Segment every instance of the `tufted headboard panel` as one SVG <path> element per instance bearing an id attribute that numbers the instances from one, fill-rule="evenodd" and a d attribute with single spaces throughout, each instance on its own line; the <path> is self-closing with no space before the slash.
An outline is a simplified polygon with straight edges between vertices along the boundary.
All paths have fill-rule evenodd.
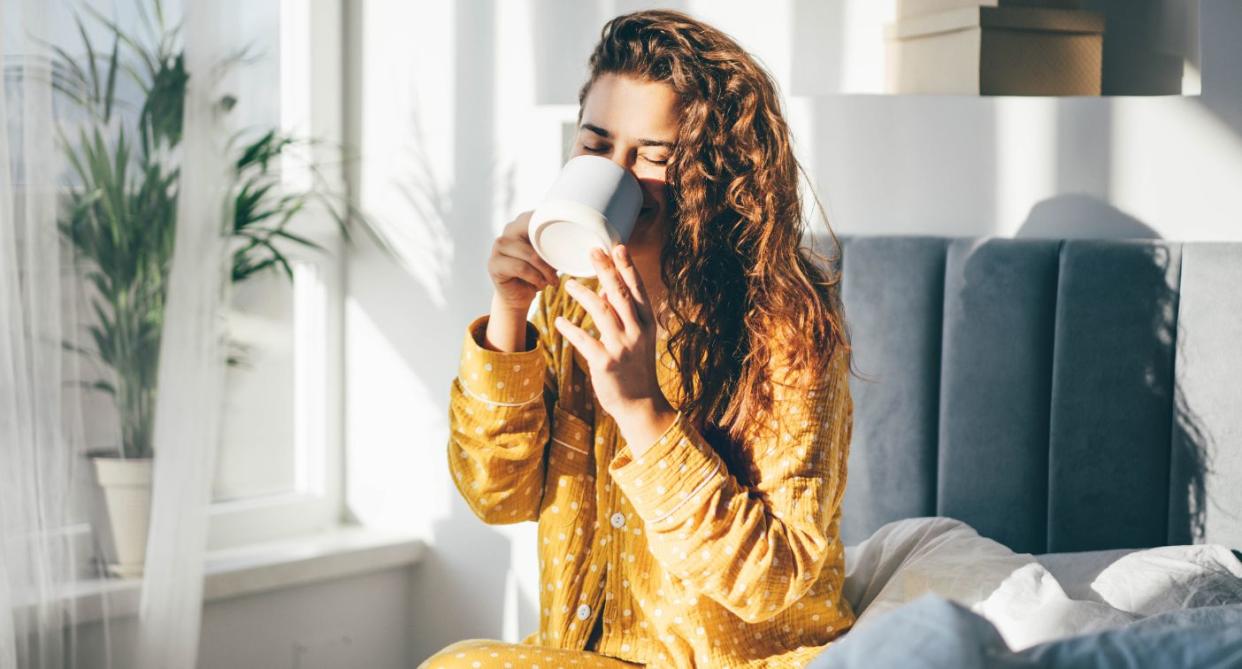
<path id="1" fill-rule="evenodd" d="M 1152 241 L 842 236 L 843 299 L 858 371 L 867 379 L 851 378 L 855 418 L 842 523 L 843 541 L 854 545 L 891 520 L 930 515 L 954 516 L 1017 551 L 1041 553 L 1211 542 L 1242 548 L 1242 243 Z"/>

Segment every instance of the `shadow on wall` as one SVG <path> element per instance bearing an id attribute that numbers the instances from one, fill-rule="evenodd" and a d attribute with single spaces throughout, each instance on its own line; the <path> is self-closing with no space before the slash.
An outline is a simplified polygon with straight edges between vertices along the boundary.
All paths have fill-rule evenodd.
<path id="1" fill-rule="evenodd" d="M 960 252 L 946 265 L 942 238 L 908 237 L 849 237 L 844 254 L 846 313 L 859 362 L 878 364 L 876 384 L 850 383 L 856 402 L 855 446 L 851 453 L 843 537 L 855 544 L 890 520 L 941 513 L 973 523 L 983 534 L 1024 552 L 1052 552 L 1183 544 L 1204 541 L 1212 447 L 1206 425 L 1189 404 L 1178 379 L 1193 382 L 1204 375 L 1202 356 L 1178 373 L 1181 244 L 1145 239 L 1051 241 L 966 238 L 950 246 Z M 1098 210 L 1113 232 L 1132 219 L 1099 203 Z M 1141 223 L 1124 232 L 1131 238 L 1150 233 Z M 978 476 L 982 460 L 998 478 Z M 961 277 L 950 287 L 942 280 Z"/>
<path id="2" fill-rule="evenodd" d="M 588 58 L 599 38 L 603 25 L 613 17 L 641 10 L 656 9 L 669 9 L 691 13 L 686 0 L 613 0 L 609 2 L 585 2 L 581 0 L 540 0 L 531 4 L 534 51 L 535 99 L 538 104 L 577 105 L 579 89 L 586 79 L 588 72 Z"/>
<path id="3" fill-rule="evenodd" d="M 1242 138 L 1242 50 L 1239 46 L 1238 34 L 1242 34 L 1242 4 L 1232 0 L 1204 0 L 1199 15 L 1200 41 L 1203 50 L 1202 95 L 1196 100 L 1229 126 L 1238 135 Z"/>
<path id="4" fill-rule="evenodd" d="M 1099 238 L 1122 239 L 1159 239 L 1160 235 L 1152 228 L 1104 201 L 1086 194 L 1074 193 L 1049 198 L 1037 203 L 1015 234 L 1014 238 L 1077 239 Z"/>
<path id="5" fill-rule="evenodd" d="M 1132 305 L 1124 310 L 1132 314 L 1150 314 L 1150 336 L 1135 332 L 1135 340 L 1101 344 L 1100 354 L 1108 358 L 1108 349 L 1116 344 L 1141 346 L 1148 342 L 1157 347 L 1148 354 L 1106 365 L 1113 378 L 1106 376 L 1102 384 L 1122 388 L 1141 388 L 1148 397 L 1131 398 L 1136 404 L 1165 403 L 1170 407 L 1171 453 L 1169 464 L 1168 544 L 1183 544 L 1204 541 L 1207 493 L 1205 483 L 1209 471 L 1210 435 L 1176 386 L 1177 320 L 1180 286 L 1179 271 L 1170 274 L 1169 262 L 1180 262 L 1180 245 L 1175 258 L 1166 257 L 1170 249 L 1163 244 L 1145 245 L 1146 261 L 1126 278 L 1129 288 L 1120 285 L 1116 290 Z M 1014 237 L 1021 238 L 1085 239 L 1160 239 L 1160 235 L 1148 225 L 1103 201 L 1082 193 L 1052 197 L 1036 204 Z M 1110 311 L 1096 325 L 1099 332 L 1110 333 L 1117 329 L 1108 316 L 1125 315 Z M 1115 438 L 1117 425 L 1104 424 L 1106 431 L 1095 436 L 1103 440 Z M 1123 411 L 1113 417 L 1118 425 L 1127 421 Z M 1107 387 L 1101 387 L 1099 396 L 1110 397 Z M 1090 365 L 1091 357 L 1082 360 Z M 1135 350 L 1128 346 L 1118 350 Z"/>
<path id="6" fill-rule="evenodd" d="M 811 151 L 815 188 L 828 213 L 829 223 L 838 234 L 919 234 L 931 229 L 957 236 L 981 235 L 993 231 L 997 206 L 998 172 L 996 105 L 992 101 L 966 96 L 819 95 L 809 100 L 811 120 Z"/>
<path id="7" fill-rule="evenodd" d="M 1213 469 L 1210 454 L 1219 451 L 1212 443 L 1211 434 L 1204 426 L 1181 392 L 1175 386 L 1173 402 L 1173 422 L 1168 542 L 1171 546 L 1207 542 L 1207 507 L 1209 496 L 1206 485 L 1207 476 Z"/>
<path id="8" fill-rule="evenodd" d="M 995 154 L 1009 155 L 1010 147 L 997 143 L 996 131 L 1004 128 L 1008 110 L 1001 100 L 969 97 L 816 95 L 808 99 L 813 127 L 809 165 L 836 225 L 842 231 L 861 234 L 908 234 L 933 229 L 950 235 L 979 235 L 1011 230 L 1018 220 L 997 220 L 997 210 L 1010 190 L 1020 195 L 1033 188 L 1026 180 L 1044 175 L 1045 166 L 1016 157 L 1008 161 L 1025 167 L 1017 174 L 1003 172 Z M 1109 45 L 1105 60 L 1105 82 L 1114 90 L 1173 95 L 1174 99 L 1071 97 L 1054 99 L 1056 115 L 1047 131 L 1055 134 L 1054 164 L 1050 168 L 1053 192 L 1087 194 L 1109 202 L 1118 194 L 1116 181 L 1127 173 L 1114 174 L 1114 161 L 1126 147 L 1113 147 L 1114 138 L 1135 142 L 1134 125 L 1118 127 L 1114 119 L 1118 112 L 1129 118 L 1132 111 L 1151 110 L 1174 121 L 1171 127 L 1156 126 L 1150 132 L 1183 132 L 1191 127 L 1200 106 L 1242 138 L 1242 52 L 1236 36 L 1242 33 L 1242 3 L 1227 0 L 1179 0 L 1095 0 L 1091 8 L 1108 12 Z M 840 47 L 800 40 L 795 29 L 793 44 L 795 63 L 815 62 L 817 69 L 804 65 L 794 68 L 795 78 L 814 75 L 814 80 L 839 78 L 840 73 L 824 72 L 825 63 L 841 63 Z M 1202 63 L 1202 95 L 1179 98 L 1182 59 Z M 814 4 L 799 2 L 794 5 L 794 25 L 825 25 L 836 18 Z M 1194 144 L 1193 151 L 1228 151 L 1228 147 Z M 1016 109 L 1036 109 L 1038 101 L 1014 101 Z M 1177 183 L 1170 183 L 1171 192 L 1182 192 Z"/>
<path id="9" fill-rule="evenodd" d="M 1154 358 L 1168 364 L 1167 374 L 1153 375 L 1150 369 L 1132 370 L 1136 375 L 1141 371 L 1145 376 L 1147 390 L 1170 407 L 1170 434 L 1168 532 L 1166 539 L 1169 544 L 1186 544 L 1204 541 L 1207 493 L 1205 483 L 1209 468 L 1210 436 L 1176 384 L 1178 309 L 1180 294 L 1180 279 L 1171 287 L 1166 280 L 1167 248 L 1152 245 L 1148 250 L 1150 276 L 1138 278 L 1137 284 L 1151 287 L 1150 304 L 1145 305 L 1151 315 L 1151 326 L 1158 349 Z"/>
<path id="10" fill-rule="evenodd" d="M 408 508 L 408 514 L 448 513 L 432 521 L 429 542 L 433 547 L 411 574 L 407 594 L 411 625 L 406 655 L 416 663 L 451 643 L 468 638 L 503 638 L 505 598 L 514 542 L 506 534 L 479 521 L 453 484 L 447 460 L 447 421 L 451 379 L 455 378 L 467 320 L 485 312 L 490 290 L 485 267 L 490 248 L 493 201 L 505 194 L 495 161 L 494 115 L 495 79 L 495 8 L 491 2 L 462 2 L 453 11 L 454 78 L 452 99 L 443 101 L 455 110 L 452 142 L 453 170 L 446 188 L 438 182 L 436 169 L 419 138 L 426 137 L 418 117 L 410 117 L 416 147 L 378 147 L 402 153 L 403 171 L 379 189 L 394 191 L 409 217 L 392 223 L 404 262 L 397 264 L 367 244 L 352 256 L 349 267 L 348 292 L 364 320 L 369 319 L 385 347 L 400 358 L 396 384 L 402 401 L 412 392 L 425 405 L 410 409 L 416 418 L 393 417 L 392 424 L 410 428 L 433 427 L 424 434 L 402 434 L 391 440 L 421 451 L 409 459 L 430 470 L 414 475 L 420 481 L 444 481 L 448 500 L 430 500 L 429 509 Z M 359 48 L 346 71 L 347 136 L 364 145 L 363 105 L 369 96 L 361 87 L 367 67 L 383 67 L 384 63 L 365 62 L 367 51 Z M 363 3 L 349 4 L 346 29 L 359 41 L 364 18 Z M 520 628 L 528 630 L 538 626 L 529 619 L 536 606 L 525 598 L 518 600 Z M 394 499 L 421 501 L 428 492 L 394 493 Z M 362 179 L 356 164 L 349 177 L 356 188 Z M 383 398 L 361 397 L 355 403 L 383 402 Z M 361 373 L 384 374 L 383 369 L 369 369 Z"/>
<path id="11" fill-rule="evenodd" d="M 484 263 L 451 262 L 451 267 L 433 271 L 430 265 L 448 261 L 456 250 L 478 246 L 489 218 L 463 219 L 456 195 L 446 201 L 429 200 L 410 174 L 400 190 L 412 209 L 429 218 L 401 222 L 416 227 L 430 249 L 445 249 L 449 256 L 421 255 L 424 274 L 414 274 L 370 248 L 351 260 L 349 291 L 358 309 L 374 323 L 374 332 L 386 339 L 386 348 L 401 355 L 402 372 L 422 382 L 428 408 L 420 410 L 420 416 L 436 416 L 435 426 L 445 425 L 450 388 L 440 380 L 454 378 L 467 318 L 462 312 L 481 301 L 461 294 L 461 286 L 478 286 Z M 447 433 L 435 428 L 422 435 L 408 434 L 393 440 L 420 449 L 413 461 L 433 469 L 430 475 L 420 474 L 423 479 L 437 478 L 447 482 L 448 500 L 430 505 L 435 509 L 447 509 L 447 516 L 437 519 L 431 527 L 431 549 L 412 573 L 408 595 L 413 626 L 409 639 L 409 656 L 419 661 L 446 645 L 465 638 L 502 638 L 506 577 L 511 568 L 512 541 L 501 532 L 485 525 L 473 514 L 452 483 L 447 461 L 447 441 L 417 438 L 423 436 L 447 438 Z M 395 496 L 401 500 L 422 499 L 416 494 Z M 523 601 L 521 611 L 535 610 L 531 603 Z M 414 421 L 396 420 L 397 424 L 413 427 Z M 430 513 L 412 507 L 410 514 Z M 530 627 L 528 618 L 519 623 Z"/>

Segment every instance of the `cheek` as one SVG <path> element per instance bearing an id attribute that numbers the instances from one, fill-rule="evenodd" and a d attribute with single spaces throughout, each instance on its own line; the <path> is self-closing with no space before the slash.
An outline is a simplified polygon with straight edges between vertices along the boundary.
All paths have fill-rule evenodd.
<path id="1" fill-rule="evenodd" d="M 649 198 L 662 202 L 666 201 L 668 197 L 668 186 L 664 170 L 658 171 L 649 171 L 646 173 L 637 175 L 643 188 L 647 193 Z"/>
<path id="2" fill-rule="evenodd" d="M 655 198 L 660 204 L 662 212 L 667 212 L 672 200 L 672 195 L 671 185 L 661 181 L 654 194 Z"/>
<path id="3" fill-rule="evenodd" d="M 660 183 L 650 182 L 643 182 L 642 186 L 645 194 L 644 199 L 649 201 L 653 201 L 659 204 L 663 209 L 668 199 L 668 194 L 664 185 Z"/>

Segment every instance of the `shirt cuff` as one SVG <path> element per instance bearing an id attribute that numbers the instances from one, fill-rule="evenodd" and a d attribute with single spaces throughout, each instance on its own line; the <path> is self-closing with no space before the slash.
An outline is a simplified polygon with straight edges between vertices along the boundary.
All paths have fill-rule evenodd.
<path id="1" fill-rule="evenodd" d="M 526 321 L 526 342 L 535 341 L 535 346 L 531 350 L 508 352 L 491 350 L 483 346 L 489 315 L 485 314 L 472 321 L 466 329 L 458 374 L 458 378 L 464 392 L 475 399 L 492 404 L 514 406 L 525 404 L 541 398 L 547 363 L 544 356 L 544 345 L 532 323 Z"/>
<path id="2" fill-rule="evenodd" d="M 722 459 L 706 441 L 683 412 L 678 411 L 675 419 L 666 431 L 640 457 L 635 458 L 628 443 L 617 451 L 609 465 L 609 471 L 645 522 L 655 524 L 672 517 L 680 510 L 693 509 L 694 505 L 685 505 L 692 500 L 702 500 L 704 496 L 726 484 L 728 472 Z"/>

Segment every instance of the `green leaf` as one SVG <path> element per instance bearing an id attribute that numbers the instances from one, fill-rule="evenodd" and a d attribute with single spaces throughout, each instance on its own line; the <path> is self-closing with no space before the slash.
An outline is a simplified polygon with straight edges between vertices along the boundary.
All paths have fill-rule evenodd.
<path id="1" fill-rule="evenodd" d="M 87 54 L 87 59 L 90 69 L 91 100 L 97 104 L 100 100 L 100 92 L 98 72 L 96 64 L 96 56 L 90 39 L 80 18 L 75 16 L 75 22 L 83 41 Z"/>
<path id="2" fill-rule="evenodd" d="M 321 245 L 311 240 L 294 234 L 282 229 L 273 230 L 273 234 L 290 240 L 308 247 L 317 249 L 321 251 L 326 250 Z"/>
<path id="3" fill-rule="evenodd" d="M 246 146 L 235 164 L 236 169 L 240 171 L 247 166 L 258 163 L 262 163 L 264 171 L 266 171 L 266 160 L 262 157 L 270 153 L 270 146 L 276 135 L 276 130 L 272 129 L 254 142 Z"/>
<path id="4" fill-rule="evenodd" d="M 134 39 L 114 21 L 102 14 L 99 10 L 87 3 L 83 3 L 82 7 L 98 21 L 110 29 L 114 35 L 129 46 L 144 62 L 148 68 L 150 76 L 154 77 L 156 70 L 155 59 L 151 53 Z"/>
<path id="5" fill-rule="evenodd" d="M 110 120 L 115 97 L 115 92 L 116 76 L 118 68 L 118 60 L 120 41 L 119 35 L 115 38 L 109 62 L 107 84 L 106 88 L 104 118 L 105 122 Z"/>
<path id="6" fill-rule="evenodd" d="M 111 383 L 101 380 L 96 381 L 84 381 L 70 382 L 70 385 L 75 385 L 89 389 L 99 391 L 115 397 L 117 393 L 116 389 Z"/>

